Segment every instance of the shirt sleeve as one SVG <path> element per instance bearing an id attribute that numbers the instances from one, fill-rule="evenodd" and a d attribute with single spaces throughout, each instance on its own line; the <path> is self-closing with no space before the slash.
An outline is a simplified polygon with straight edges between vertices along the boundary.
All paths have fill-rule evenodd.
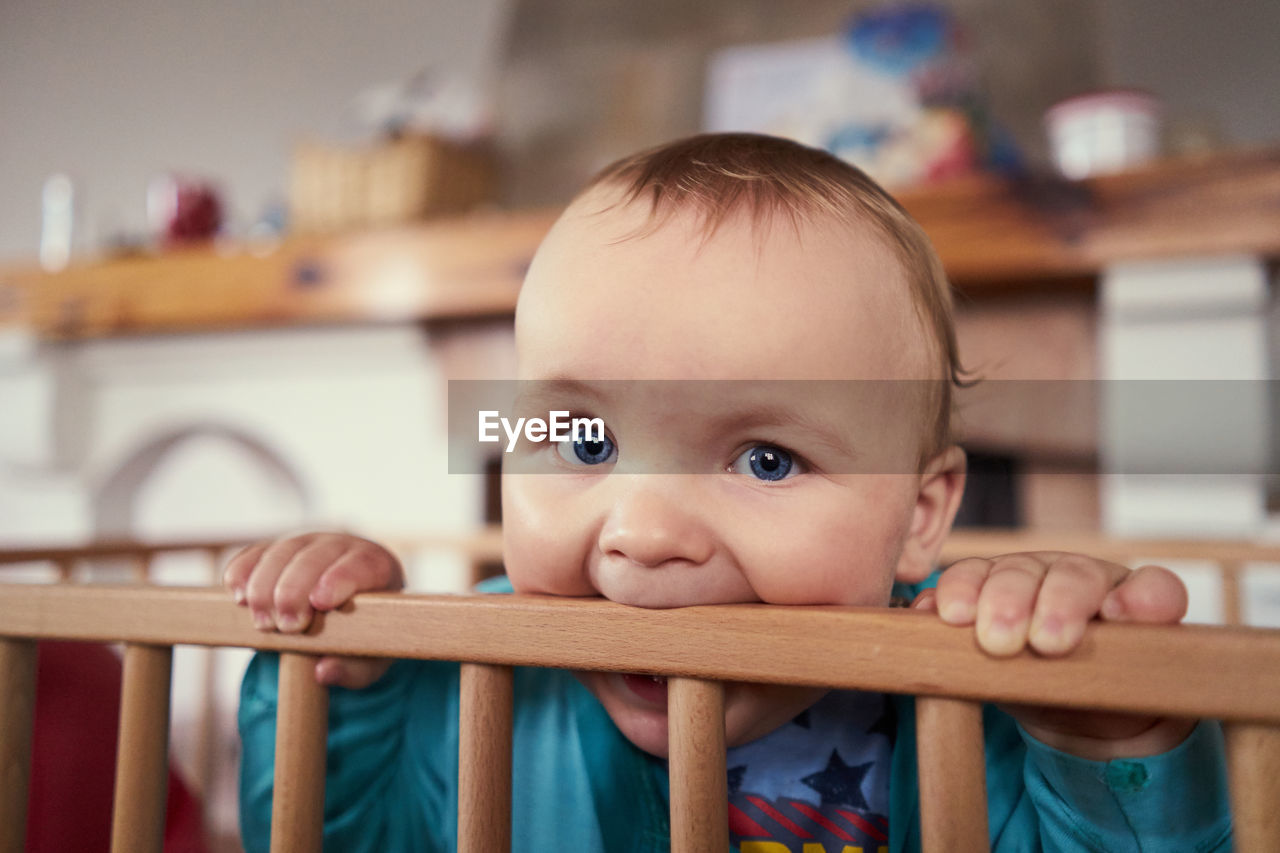
<path id="1" fill-rule="evenodd" d="M 422 669 L 433 665 L 416 661 L 397 661 L 379 681 L 364 690 L 330 689 L 324 818 L 324 850 L 357 853 L 392 853 L 404 849 L 423 849 L 423 841 L 431 837 L 435 814 L 443 807 L 440 790 L 415 762 L 408 760 L 405 746 L 411 727 L 423 720 L 410 719 L 413 702 L 420 693 Z M 278 654 L 258 653 L 251 662 L 242 685 L 238 722 L 242 744 L 240 803 L 241 833 L 246 853 L 264 853 L 268 850 L 273 788 L 278 672 Z"/>
<path id="2" fill-rule="evenodd" d="M 1097 762 L 1064 753 L 1039 741 L 1018 726 L 1028 750 L 1024 770 L 1026 789 L 1038 817 L 1041 843 L 1045 851 L 1095 851 L 1099 853 L 1157 853 L 1227 851 L 1231 846 L 1231 823 L 1227 792 L 1224 743 L 1219 723 L 1202 720 L 1183 743 L 1167 752 L 1155 756 Z"/>

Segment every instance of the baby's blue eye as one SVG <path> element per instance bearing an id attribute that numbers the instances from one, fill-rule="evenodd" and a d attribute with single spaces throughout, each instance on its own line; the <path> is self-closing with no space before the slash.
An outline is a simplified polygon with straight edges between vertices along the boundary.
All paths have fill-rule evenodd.
<path id="1" fill-rule="evenodd" d="M 800 467 L 793 459 L 789 452 L 775 446 L 767 445 L 756 445 L 743 452 L 731 465 L 730 470 L 736 473 L 749 474 L 762 481 L 778 481 L 800 473 Z"/>
<path id="2" fill-rule="evenodd" d="M 563 460 L 571 464 L 598 465 L 612 461 L 616 456 L 616 448 L 612 440 L 606 435 L 597 440 L 590 440 L 582 439 L 560 442 L 557 447 L 557 452 Z"/>

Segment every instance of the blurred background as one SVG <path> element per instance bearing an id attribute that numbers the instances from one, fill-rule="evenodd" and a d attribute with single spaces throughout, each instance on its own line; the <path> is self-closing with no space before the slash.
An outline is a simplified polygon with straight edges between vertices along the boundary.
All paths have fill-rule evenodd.
<path id="1" fill-rule="evenodd" d="M 1119 539 L 1263 542 L 1280 537 L 1275 378 L 1280 359 L 1274 264 L 1280 253 L 1280 5 L 1268 0 L 950 0 L 905 4 L 818 0 L 490 0 L 380 4 L 8 1 L 0 5 L 0 544 L 7 580 L 132 580 L 205 585 L 232 542 L 299 529 L 340 528 L 387 540 L 403 554 L 414 589 L 453 590 L 498 569 L 496 477 L 447 472 L 447 381 L 511 376 L 511 313 L 524 268 L 557 211 L 591 173 L 625 153 L 702 130 L 756 130 L 788 135 L 846 157 L 889 186 L 931 234 L 955 285 L 962 358 L 994 387 L 1035 387 L 1011 407 L 976 395 L 959 412 L 974 471 L 961 520 L 967 530 L 991 528 L 1085 544 Z M 244 654 L 181 649 L 175 666 L 174 757 L 197 800 L 211 849 L 236 850 L 234 706 Z M 1196 621 L 1280 625 L 1280 574 L 1264 562 L 1181 561 Z M 1138 429 L 1152 411 L 1137 382 L 1185 382 L 1191 411 L 1176 443 L 1167 431 Z M 1229 448 L 1231 458 L 1169 472 L 1159 466 L 1189 448 Z M 89 544 L 185 542 L 194 547 L 153 559 Z M 1206 387 L 1231 390 L 1214 406 L 1193 403 Z"/>
<path id="2" fill-rule="evenodd" d="M 33 256 L 39 243 L 41 186 L 55 172 L 71 175 L 77 190 L 76 247 L 92 252 L 146 234 L 145 189 L 156 175 L 175 170 L 217 182 L 231 227 L 244 228 L 286 201 L 294 146 L 305 140 L 352 141 L 395 121 L 394 89 L 434 93 L 459 127 L 474 108 L 476 127 L 496 147 L 503 173 L 494 198 L 505 206 L 560 204 L 596 167 L 640 147 L 697 131 L 705 125 L 709 70 L 725 47 L 844 35 L 857 12 L 884 7 L 845 0 L 627 3 L 622 0 L 479 0 L 473 3 L 393 2 L 370 15 L 347 4 L 162 3 L 137 0 L 107 9 L 80 2 L 39 3 L 10 0 L 0 12 L 0 114 L 6 130 L 0 143 L 0 256 L 18 260 Z M 1175 144 L 1252 145 L 1280 139 L 1280 116 L 1267 85 L 1280 75 L 1275 43 L 1280 17 L 1274 3 L 1136 0 L 950 0 L 936 3 L 967 30 L 964 51 L 975 65 L 990 111 L 1034 163 L 1049 161 L 1042 116 L 1055 101 L 1084 92 L 1117 87 L 1146 89 L 1161 100 Z"/>

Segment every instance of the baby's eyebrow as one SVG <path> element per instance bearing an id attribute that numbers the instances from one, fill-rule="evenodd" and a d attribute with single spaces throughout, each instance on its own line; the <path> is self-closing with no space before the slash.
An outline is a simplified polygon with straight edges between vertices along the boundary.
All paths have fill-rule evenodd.
<path id="1" fill-rule="evenodd" d="M 718 423 L 725 429 L 747 430 L 762 427 L 773 427 L 792 428 L 810 434 L 814 440 L 847 457 L 854 458 L 860 456 L 845 434 L 826 421 L 795 409 L 769 404 L 756 404 L 725 411 L 717 416 Z"/>
<path id="2" fill-rule="evenodd" d="M 521 383 L 516 400 L 518 407 L 527 408 L 534 404 L 542 403 L 545 409 L 548 400 L 558 402 L 566 398 L 581 399 L 594 403 L 602 402 L 606 396 L 598 387 L 585 381 L 564 377 L 553 377 L 546 379 L 525 381 Z"/>

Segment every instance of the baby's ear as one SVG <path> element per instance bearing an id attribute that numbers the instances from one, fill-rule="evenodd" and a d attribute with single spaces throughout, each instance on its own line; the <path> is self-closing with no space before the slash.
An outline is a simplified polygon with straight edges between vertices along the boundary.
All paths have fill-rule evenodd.
<path id="1" fill-rule="evenodd" d="M 918 583 L 928 577 L 933 571 L 944 540 L 949 533 L 963 494 L 966 472 L 966 459 L 963 450 L 956 446 L 950 446 L 930 459 L 920 477 L 920 484 L 910 528 L 896 569 L 895 580 L 901 583 Z"/>

